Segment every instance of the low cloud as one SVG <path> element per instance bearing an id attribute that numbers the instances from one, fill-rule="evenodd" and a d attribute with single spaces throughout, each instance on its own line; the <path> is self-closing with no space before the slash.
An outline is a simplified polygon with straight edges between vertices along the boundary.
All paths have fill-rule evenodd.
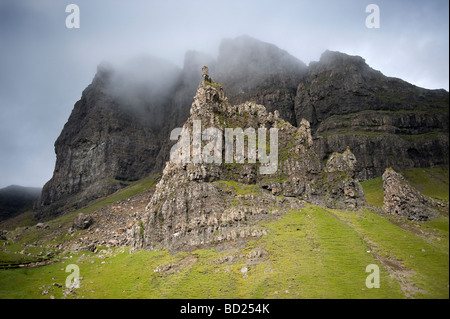
<path id="1" fill-rule="evenodd" d="M 387 75 L 402 78 L 411 83 L 429 88 L 448 88 L 449 72 L 448 56 L 449 1 L 403 2 L 377 1 L 381 12 L 381 29 L 366 29 L 365 24 L 365 3 L 358 0 L 332 1 L 227 1 L 208 3 L 199 0 L 187 1 L 94 1 L 82 0 L 74 1 L 80 8 L 80 29 L 67 29 L 65 25 L 67 3 L 51 1 L 2 0 L 0 4 L 0 158 L 0 187 L 15 184 L 41 186 L 51 177 L 55 160 L 53 145 L 69 116 L 74 104 L 80 97 L 83 90 L 93 79 L 98 63 L 108 61 L 115 66 L 125 65 L 135 56 L 149 55 L 168 62 L 154 67 L 168 68 L 161 73 L 169 76 L 154 85 L 170 81 L 183 65 L 185 51 L 196 50 L 217 58 L 220 41 L 224 38 L 234 38 L 243 34 L 274 44 L 307 64 L 320 58 L 320 54 L 327 49 L 363 56 L 370 65 Z M 137 71 L 137 79 L 154 83 L 151 73 L 137 67 L 122 76 L 131 77 Z M 123 94 L 127 95 L 127 88 L 123 86 Z M 149 90 L 146 94 L 158 94 Z"/>

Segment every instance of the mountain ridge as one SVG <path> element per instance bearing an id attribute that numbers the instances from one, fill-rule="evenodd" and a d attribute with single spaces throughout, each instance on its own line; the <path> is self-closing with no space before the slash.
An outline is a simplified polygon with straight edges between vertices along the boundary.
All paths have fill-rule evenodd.
<path id="1" fill-rule="evenodd" d="M 189 115 L 189 108 L 201 75 L 201 66 L 208 64 L 217 79 L 223 86 L 231 103 L 236 104 L 246 101 L 253 101 L 266 107 L 269 112 L 278 111 L 280 117 L 294 125 L 299 125 L 303 117 L 310 122 L 316 153 L 325 163 L 334 151 L 343 153 L 349 145 L 358 160 L 356 171 L 359 180 L 365 180 L 381 175 L 386 167 L 392 166 L 397 170 L 423 166 L 448 165 L 448 92 L 440 90 L 429 90 L 418 88 L 398 79 L 389 78 L 370 68 L 361 57 L 355 57 L 326 50 L 318 62 L 311 62 L 309 66 L 274 45 L 246 37 L 223 40 L 217 60 L 207 55 L 193 51 L 186 53 L 184 67 L 174 76 L 169 94 L 153 99 L 161 102 L 155 107 L 153 101 L 143 99 L 140 103 L 144 106 L 139 115 L 131 116 L 122 103 L 100 88 L 114 72 L 114 68 L 101 66 L 91 85 L 84 91 L 81 99 L 77 102 L 64 130 L 55 145 L 57 156 L 54 175 L 44 188 L 36 209 L 40 218 L 50 214 L 58 215 L 74 207 L 81 207 L 91 200 L 105 195 L 123 187 L 129 182 L 162 171 L 173 143 L 169 138 L 170 129 L 182 126 Z M 160 125 L 157 131 L 147 122 L 156 115 Z M 86 128 L 83 134 L 77 133 L 80 123 Z M 155 77 L 166 75 L 164 68 L 159 73 L 155 71 Z M 266 62 L 266 67 L 256 72 Z M 96 104 L 100 114 L 95 114 Z M 235 53 L 234 58 L 230 58 L 231 53 Z"/>

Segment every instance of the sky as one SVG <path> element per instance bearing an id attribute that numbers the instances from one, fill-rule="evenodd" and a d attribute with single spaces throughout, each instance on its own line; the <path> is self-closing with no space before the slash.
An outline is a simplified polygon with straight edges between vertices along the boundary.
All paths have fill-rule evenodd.
<path id="1" fill-rule="evenodd" d="M 321 55 L 326 49 L 362 56 L 370 66 L 388 76 L 397 77 L 419 86 L 431 89 L 449 88 L 449 2 L 445 0 L 418 1 L 414 0 L 319 0 L 309 1 L 291 0 L 218 0 L 214 1 L 194 0 L 68 0 L 0 0 L 0 188 L 13 184 L 27 186 L 42 187 L 52 176 L 55 163 L 54 143 L 68 118 L 75 102 L 80 99 L 83 89 L 90 84 L 96 72 L 97 65 L 104 61 L 118 65 L 138 55 L 149 54 L 168 60 L 182 68 L 186 50 L 202 51 L 216 57 L 221 39 L 247 35 L 274 44 L 306 63 L 319 60 Z M 365 19 L 373 12 L 365 12 L 368 4 L 376 4 L 379 9 L 379 28 L 367 28 Z M 65 10 L 68 4 L 76 4 L 79 9 L 79 28 L 66 28 L 66 18 L 72 13 Z"/>

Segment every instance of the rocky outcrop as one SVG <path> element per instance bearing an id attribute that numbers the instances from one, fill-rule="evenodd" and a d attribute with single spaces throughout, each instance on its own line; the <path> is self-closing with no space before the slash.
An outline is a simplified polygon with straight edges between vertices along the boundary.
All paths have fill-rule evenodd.
<path id="1" fill-rule="evenodd" d="M 169 98 L 167 94 L 168 88 L 148 92 L 148 80 L 139 78 L 135 71 L 130 75 L 123 71 L 114 69 L 110 66 L 104 64 L 99 66 L 97 73 L 92 83 L 85 89 L 81 98 L 76 104 L 68 121 L 55 143 L 56 163 L 52 179 L 44 186 L 38 203 L 35 208 L 38 212 L 38 219 L 57 215 L 68 209 L 81 207 L 91 200 L 108 195 L 128 184 L 127 182 L 147 177 L 153 169 L 163 140 L 160 136 L 161 117 L 169 116 L 164 109 Z M 161 76 L 169 67 L 165 66 L 153 71 L 154 76 Z M 170 74 L 163 75 L 174 82 L 178 73 L 174 68 Z M 170 86 L 170 80 L 165 79 L 166 85 Z M 132 100 L 128 95 L 134 95 Z M 128 78 L 133 78 L 134 83 Z"/>
<path id="2" fill-rule="evenodd" d="M 124 70 L 101 64 L 92 83 L 83 92 L 55 145 L 57 159 L 52 179 L 45 185 L 36 208 L 38 218 L 51 217 L 83 206 L 91 200 L 107 195 L 125 186 L 129 182 L 163 170 L 174 142 L 169 140 L 172 129 L 183 125 L 191 114 L 190 109 L 201 75 L 201 66 L 208 64 L 225 90 L 230 105 L 242 105 L 241 109 L 262 113 L 260 105 L 274 118 L 283 120 L 301 131 L 309 130 L 313 139 L 307 144 L 314 149 L 319 164 L 306 161 L 312 172 L 329 159 L 333 152 L 345 152 L 348 145 L 357 159 L 354 178 L 365 180 L 380 176 L 388 166 L 398 170 L 448 164 L 448 116 L 449 94 L 443 90 L 428 90 L 416 87 L 399 79 L 386 77 L 368 66 L 363 59 L 337 52 L 326 51 L 318 62 L 311 62 L 309 66 L 273 45 L 248 37 L 222 40 L 217 59 L 195 51 L 187 52 L 182 70 L 158 59 L 140 59 Z M 276 193 L 283 188 L 286 192 L 308 194 L 308 200 L 323 199 L 312 191 L 302 192 L 307 188 L 314 188 L 318 180 L 287 182 L 281 175 L 274 179 L 266 178 L 261 181 L 267 189 Z M 243 165 L 240 169 L 240 181 L 257 181 L 252 167 Z M 294 169 L 286 163 L 279 171 Z M 234 117 L 233 121 L 241 126 L 242 118 Z M 229 171 L 235 172 L 234 168 L 228 165 Z"/>
<path id="3" fill-rule="evenodd" d="M 127 182 L 139 179 L 155 172 L 161 172 L 169 156 L 169 152 L 173 142 L 168 139 L 170 131 L 174 128 L 182 126 L 188 117 L 191 105 L 201 74 L 201 66 L 209 62 L 213 69 L 220 70 L 221 79 L 229 86 L 229 96 L 233 101 L 244 100 L 264 101 L 271 109 L 277 109 L 294 123 L 293 111 L 295 92 L 301 74 L 307 67 L 300 61 L 272 45 L 247 37 L 241 37 L 234 40 L 225 40 L 221 46 L 218 60 L 199 52 L 189 51 L 186 55 L 183 69 L 181 71 L 166 62 L 153 58 L 140 58 L 123 69 L 104 64 L 100 65 L 93 81 L 85 90 L 80 100 L 76 104 L 69 119 L 54 145 L 57 159 L 53 176 L 44 187 L 39 201 L 35 208 L 38 212 L 37 218 L 45 218 L 60 214 L 68 210 L 86 205 L 89 201 L 109 194 L 125 186 Z M 246 93 L 242 94 L 242 88 Z"/>
<path id="4" fill-rule="evenodd" d="M 381 176 L 387 166 L 400 170 L 418 167 L 427 167 L 437 165 L 448 165 L 448 121 L 449 93 L 444 90 L 428 90 L 417 87 L 399 79 L 386 77 L 380 72 L 369 67 L 361 57 L 348 55 L 343 53 L 327 51 L 321 57 L 319 62 L 310 63 L 307 76 L 303 78 L 298 86 L 295 102 L 295 113 L 298 119 L 305 118 L 310 122 L 318 156 L 325 160 L 336 150 L 342 152 L 349 146 L 359 160 L 356 168 L 358 179 L 363 180 Z"/>
<path id="5" fill-rule="evenodd" d="M 324 169 L 325 181 L 324 180 L 323 190 L 325 198 L 325 205 L 329 207 L 334 207 L 344 209 L 353 209 L 361 207 L 365 204 L 365 198 L 363 189 L 360 183 L 355 177 L 355 170 L 357 162 L 355 155 L 351 152 L 349 147 L 347 147 L 346 151 L 342 153 L 334 152 L 328 160 Z"/>
<path id="6" fill-rule="evenodd" d="M 202 77 L 192 104 L 189 117 L 180 133 L 179 144 L 186 135 L 189 143 L 186 149 L 178 148 L 172 149 L 172 155 L 179 155 L 184 152 L 190 155 L 186 161 L 168 161 L 141 223 L 135 225 L 132 245 L 134 250 L 141 248 L 179 250 L 202 246 L 229 240 L 261 236 L 265 231 L 256 225 L 259 221 L 275 218 L 282 213 L 302 206 L 306 201 L 333 207 L 358 208 L 365 203 L 364 194 L 358 181 L 352 178 L 355 158 L 348 149 L 344 154 L 335 154 L 336 159 L 331 159 L 329 166 L 324 171 L 321 161 L 314 152 L 312 139 L 308 121 L 302 120 L 298 128 L 283 120 L 276 111 L 272 113 L 267 111 L 264 106 L 249 101 L 238 105 L 231 105 L 225 96 L 223 88 L 208 75 L 208 69 L 204 66 Z M 251 128 L 265 129 L 264 135 L 274 130 L 279 133 L 276 143 L 261 142 L 264 148 L 258 150 L 258 158 L 278 150 L 276 167 L 268 173 L 260 168 L 270 166 L 271 163 L 251 162 L 252 152 L 248 146 L 240 163 L 236 154 L 231 162 L 224 160 L 206 162 L 206 155 L 210 155 L 211 147 L 206 154 L 204 150 L 212 141 L 217 142 L 214 138 L 200 141 L 199 162 L 194 160 L 195 152 L 194 137 L 196 126 L 201 124 L 203 132 L 208 128 L 217 128 L 216 132 L 225 132 L 229 128 L 246 131 Z M 224 146 L 223 135 L 219 144 Z M 262 135 L 258 135 L 258 139 L 263 139 Z M 233 144 L 233 151 L 238 147 Z"/>
<path id="7" fill-rule="evenodd" d="M 383 210 L 387 213 L 397 215 L 409 220 L 416 221 L 426 221 L 439 216 L 436 204 L 433 200 L 425 196 L 409 184 L 407 180 L 400 174 L 391 168 L 387 168 L 382 176 L 383 182 L 383 189 L 384 195 Z"/>

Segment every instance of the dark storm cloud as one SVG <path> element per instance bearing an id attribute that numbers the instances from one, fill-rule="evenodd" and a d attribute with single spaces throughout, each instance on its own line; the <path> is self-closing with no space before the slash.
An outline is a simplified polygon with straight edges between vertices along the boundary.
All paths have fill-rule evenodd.
<path id="1" fill-rule="evenodd" d="M 429 88 L 448 88 L 448 1 L 366 1 L 354 0 L 332 1 L 276 1 L 272 0 L 224 1 L 155 1 L 75 0 L 66 2 L 50 0 L 1 0 L 0 5 L 0 187 L 15 184 L 41 186 L 51 177 L 55 160 L 53 145 L 81 92 L 93 79 L 99 62 L 108 61 L 114 65 L 123 65 L 135 56 L 145 54 L 163 58 L 181 69 L 186 50 L 196 50 L 217 57 L 220 40 L 245 34 L 276 45 L 306 63 L 320 58 L 320 54 L 327 49 L 363 56 L 371 66 L 389 76 L 399 77 L 415 84 Z M 365 6 L 370 3 L 378 3 L 381 13 L 381 29 L 367 29 L 365 25 Z M 66 29 L 65 22 L 67 15 L 65 8 L 68 3 L 78 4 L 81 14 L 80 29 Z"/>

